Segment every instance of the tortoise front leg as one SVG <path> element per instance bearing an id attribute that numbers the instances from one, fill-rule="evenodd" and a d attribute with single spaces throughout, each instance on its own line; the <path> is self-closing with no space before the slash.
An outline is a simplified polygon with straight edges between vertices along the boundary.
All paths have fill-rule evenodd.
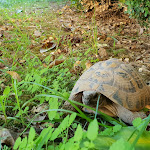
<path id="1" fill-rule="evenodd" d="M 135 118 L 140 117 L 142 119 L 147 117 L 145 113 L 143 112 L 133 112 L 125 108 L 120 105 L 116 104 L 112 104 L 114 105 L 112 106 L 116 108 L 116 113 L 119 118 L 125 122 L 131 125 L 132 125 L 132 122 Z"/>

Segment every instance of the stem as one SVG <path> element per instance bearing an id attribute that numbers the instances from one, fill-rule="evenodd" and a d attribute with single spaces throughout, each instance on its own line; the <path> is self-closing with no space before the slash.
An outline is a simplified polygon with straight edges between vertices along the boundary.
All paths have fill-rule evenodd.
<path id="1" fill-rule="evenodd" d="M 23 124 L 25 124 L 24 121 L 22 114 L 22 113 L 19 100 L 17 92 L 17 86 L 16 82 L 17 84 L 16 79 L 14 79 L 13 87 L 14 89 L 15 94 L 15 98 L 16 98 L 19 111 L 19 112 L 21 116 L 22 125 Z"/>

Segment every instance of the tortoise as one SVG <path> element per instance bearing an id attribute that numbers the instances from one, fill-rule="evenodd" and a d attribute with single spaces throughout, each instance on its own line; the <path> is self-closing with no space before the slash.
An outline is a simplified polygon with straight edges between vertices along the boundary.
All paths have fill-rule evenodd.
<path id="1" fill-rule="evenodd" d="M 146 84 L 138 73 L 134 68 L 134 67 L 129 64 L 127 64 L 118 59 L 112 58 L 110 59 L 105 61 L 101 61 L 97 63 L 92 66 L 80 76 L 80 77 L 73 88 L 70 96 L 69 99 L 75 101 L 88 105 L 94 108 L 96 108 L 98 97 L 101 93 L 98 109 L 102 112 L 113 117 L 117 116 L 122 120 L 127 123 L 132 125 L 132 121 L 137 117 L 145 118 L 146 114 L 143 112 L 137 112 L 143 109 L 146 105 L 150 104 L 150 87 Z M 74 109 L 70 103 L 66 101 L 63 107 L 72 110 Z"/>

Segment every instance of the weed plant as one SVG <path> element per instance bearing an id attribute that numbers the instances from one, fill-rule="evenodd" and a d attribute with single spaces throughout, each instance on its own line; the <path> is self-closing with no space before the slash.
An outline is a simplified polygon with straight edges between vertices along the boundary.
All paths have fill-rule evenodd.
<path id="1" fill-rule="evenodd" d="M 133 128 L 128 128 L 121 122 L 98 111 L 98 106 L 96 110 L 77 102 L 73 102 L 68 99 L 70 92 L 79 76 L 72 77 L 70 69 L 75 61 L 73 58 L 73 50 L 71 42 L 68 41 L 69 48 L 71 51 L 71 57 L 66 60 L 60 65 L 49 68 L 48 65 L 51 61 L 50 56 L 40 57 L 40 54 L 34 48 L 33 52 L 29 47 L 31 44 L 31 40 L 34 39 L 33 34 L 28 32 L 27 27 L 33 23 L 39 30 L 41 25 L 40 22 L 34 22 L 27 19 L 31 17 L 41 17 L 41 22 L 44 22 L 43 15 L 42 17 L 38 14 L 40 11 L 35 15 L 31 10 L 29 15 L 18 12 L 17 14 L 15 8 L 19 8 L 20 4 L 29 2 L 28 5 L 37 1 L 33 0 L 28 1 L 24 0 L 16 0 L 14 1 L 8 0 L 0 2 L 5 8 L 7 7 L 12 8 L 12 10 L 4 9 L 0 11 L 2 15 L 1 24 L 8 24 L 14 26 L 13 30 L 9 31 L 10 37 L 4 37 L 3 44 L 0 49 L 3 53 L 3 57 L 9 59 L 7 60 L 0 59 L 0 62 L 8 66 L 2 70 L 3 74 L 2 75 L 4 79 L 0 81 L 0 82 L 8 86 L 1 90 L 0 103 L 0 111 L 1 115 L 4 115 L 5 121 L 4 126 L 9 125 L 10 121 L 14 120 L 14 124 L 19 122 L 25 129 L 17 139 L 13 148 L 21 150 L 24 149 L 29 150 L 33 149 L 38 150 L 43 149 L 54 150 L 52 149 L 59 150 L 57 149 L 68 150 L 72 149 L 74 150 L 101 149 L 99 148 L 105 149 L 116 150 L 116 147 L 120 147 L 124 146 L 124 150 L 128 149 L 132 150 L 138 142 L 138 139 L 143 138 L 142 134 L 148 134 L 144 131 L 150 120 L 150 116 L 144 120 L 138 118 L 133 122 L 134 126 Z M 31 125 L 34 121 L 34 119 L 42 113 L 46 113 L 48 114 L 47 127 L 43 129 L 39 136 L 37 135 L 35 129 Z M 88 57 L 92 49 L 97 55 L 97 26 L 94 28 L 92 48 L 86 45 L 87 50 L 85 53 L 86 59 L 85 57 L 84 61 L 93 59 Z M 30 115 L 30 108 L 44 103 L 47 103 L 47 109 L 40 112 L 33 117 L 31 121 L 27 121 L 27 116 Z M 81 111 L 75 104 L 91 109 L 96 111 L 95 119 L 93 120 Z M 60 107 L 64 101 L 63 100 L 70 102 L 74 106 L 77 111 L 77 113 L 61 109 Z M 23 81 L 18 82 L 10 77 L 6 72 L 7 70 L 16 71 L 21 77 Z M 84 126 L 80 123 L 73 125 L 77 116 L 86 120 L 90 124 L 85 132 Z M 114 125 L 113 127 L 101 122 L 97 122 L 97 113 L 100 113 L 101 117 L 103 116 L 106 120 Z M 51 127 L 48 123 L 55 123 L 56 118 L 61 122 L 57 128 Z M 23 138 L 20 137 L 29 127 L 30 129 L 29 135 Z M 73 137 L 68 140 L 69 132 L 73 127 Z M 78 60 L 82 59 L 83 53 L 79 51 L 77 56 Z M 70 113 L 65 118 L 61 117 L 63 112 Z M 45 7 L 50 0 L 43 0 L 43 6 Z M 56 18 L 56 16 L 43 12 L 45 16 L 48 16 Z M 63 142 L 59 143 L 55 142 L 56 138 L 61 138 Z M 58 44 L 60 41 L 60 33 L 56 34 Z M 23 64 L 19 64 L 19 59 L 25 60 Z M 8 114 L 10 110 L 13 115 L 11 118 Z M 99 130 L 99 125 L 103 127 L 104 131 Z M 47 67 L 42 66 L 44 61 L 47 65 Z M 124 131 L 130 136 L 125 137 Z M 52 27 L 53 32 L 58 30 Z M 22 11 L 26 11 L 25 5 Z M 42 24 L 44 28 L 48 24 Z M 115 55 L 119 54 L 115 51 L 113 51 Z M 42 38 L 35 41 L 40 42 Z M 114 50 L 115 50 L 115 38 L 114 40 Z M 7 146 L 2 149 L 9 149 Z M 22 21 L 23 17 L 26 21 Z M 96 26 L 96 22 L 92 23 Z M 61 0 L 56 1 L 61 3 Z M 46 36 L 44 33 L 42 36 Z M 147 138 L 150 138 L 148 135 Z"/>

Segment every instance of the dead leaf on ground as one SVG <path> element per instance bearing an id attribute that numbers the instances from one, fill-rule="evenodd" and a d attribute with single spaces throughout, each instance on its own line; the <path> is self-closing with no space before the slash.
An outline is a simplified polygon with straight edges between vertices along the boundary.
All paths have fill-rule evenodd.
<path id="1" fill-rule="evenodd" d="M 77 73 L 81 73 L 82 70 L 83 72 L 83 68 L 81 66 L 81 61 L 76 61 L 74 64 L 74 70 L 73 68 L 74 71 L 73 72 L 77 74 Z"/>
<path id="2" fill-rule="evenodd" d="M 144 28 L 140 27 L 140 29 L 139 34 L 142 35 L 144 31 Z"/>
<path id="3" fill-rule="evenodd" d="M 79 43 L 83 40 L 79 37 L 74 37 L 71 39 L 71 43 Z"/>
<path id="4" fill-rule="evenodd" d="M 34 36 L 36 37 L 40 37 L 42 34 L 40 31 L 36 30 L 34 32 Z"/>
<path id="5" fill-rule="evenodd" d="M 64 59 L 60 59 L 62 60 L 55 60 L 49 64 L 49 68 L 53 68 L 52 67 L 60 64 L 64 62 Z"/>
<path id="6" fill-rule="evenodd" d="M 40 49 L 40 53 L 43 53 L 53 49 L 56 47 L 56 43 L 55 43 L 52 41 L 48 41 L 48 42 L 43 44 L 42 48 Z"/>
<path id="7" fill-rule="evenodd" d="M 33 107 L 31 111 L 31 113 L 34 115 L 29 115 L 31 116 L 27 118 L 28 121 L 32 121 L 31 120 L 35 115 L 36 114 L 40 112 L 44 111 L 48 109 L 48 105 L 44 103 L 43 104 L 36 106 Z M 47 114 L 43 113 L 37 116 L 36 117 L 35 119 L 34 117 L 34 121 L 38 121 L 40 122 L 44 120 L 46 116 L 46 115 Z M 36 122 L 35 123 L 33 122 L 31 123 L 36 124 Z"/>
<path id="8" fill-rule="evenodd" d="M 52 53 L 51 60 L 54 61 L 56 57 L 54 53 L 53 55 Z"/>
<path id="9" fill-rule="evenodd" d="M 92 64 L 89 60 L 85 63 L 86 67 L 86 70 L 90 68 L 92 65 Z"/>
<path id="10" fill-rule="evenodd" d="M 12 78 L 17 80 L 19 83 L 21 80 L 21 79 L 18 73 L 17 73 L 13 71 L 7 71 L 5 72 L 12 76 Z"/>
<path id="11" fill-rule="evenodd" d="M 57 51 L 58 54 L 61 54 L 62 52 L 59 48 Z"/>
<path id="12" fill-rule="evenodd" d="M 0 29 L 2 31 L 7 31 L 8 30 L 9 31 L 13 29 L 15 27 L 11 26 L 8 26 L 4 25 L 6 26 L 1 26 Z"/>
<path id="13" fill-rule="evenodd" d="M 126 58 L 125 57 L 124 62 L 129 63 L 130 59 L 128 58 Z"/>
<path id="14" fill-rule="evenodd" d="M 111 37 L 107 37 L 106 40 L 109 44 L 113 43 L 114 41 Z"/>
<path id="15" fill-rule="evenodd" d="M 43 121 L 45 119 L 46 115 L 42 115 L 41 114 L 35 117 L 35 115 L 31 115 L 30 118 L 27 118 L 27 120 L 30 122 L 30 121 L 32 121 L 32 124 L 36 124 L 37 122 L 40 122 Z M 34 118 L 34 120 L 32 120 Z M 34 122 L 34 121 L 36 121 Z M 34 117 L 35 117 L 35 118 Z"/>
<path id="16" fill-rule="evenodd" d="M 109 46 L 106 44 L 99 44 L 98 42 L 97 46 L 98 48 L 107 47 Z"/>
<path id="17" fill-rule="evenodd" d="M 108 55 L 107 51 L 105 50 L 107 49 L 102 48 L 101 47 L 98 51 L 99 56 L 102 58 L 106 58 Z"/>
<path id="18" fill-rule="evenodd" d="M 102 34 L 97 36 L 98 40 L 103 40 L 101 39 L 106 40 L 107 36 L 107 34 L 105 33 L 100 33 Z"/>
<path id="19" fill-rule="evenodd" d="M 20 62 L 18 63 L 22 64 L 26 62 L 26 60 L 22 59 L 18 61 Z"/>
<path id="20" fill-rule="evenodd" d="M 81 61 L 76 61 L 74 65 L 74 69 L 77 65 L 78 67 L 81 63 Z"/>
<path id="21" fill-rule="evenodd" d="M 35 107 L 36 106 L 34 106 L 31 111 L 33 113 L 38 113 L 43 111 L 47 109 L 48 107 L 48 105 L 46 104 L 42 104 Z"/>
<path id="22" fill-rule="evenodd" d="M 62 25 L 62 29 L 66 32 L 68 32 L 72 31 L 71 27 L 68 27 L 64 25 Z"/>
<path id="23" fill-rule="evenodd" d="M 34 40 L 31 40 L 31 43 L 34 45 L 38 43 Z"/>

